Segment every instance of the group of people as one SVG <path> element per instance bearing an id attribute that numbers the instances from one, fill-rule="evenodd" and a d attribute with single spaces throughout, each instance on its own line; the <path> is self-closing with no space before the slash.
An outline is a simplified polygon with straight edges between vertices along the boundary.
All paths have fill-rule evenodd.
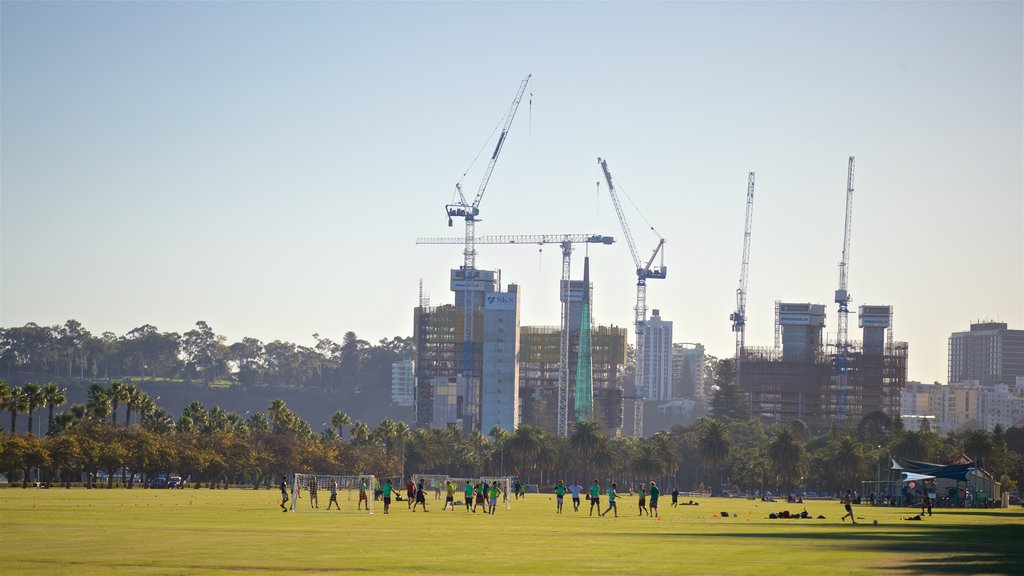
<path id="1" fill-rule="evenodd" d="M 590 502 L 589 516 L 593 516 L 596 507 L 598 516 L 604 516 L 610 512 L 614 512 L 614 517 L 618 517 L 617 499 L 618 495 L 618 486 L 617 482 L 612 482 L 606 492 L 608 506 L 602 513 L 601 506 L 601 484 L 596 478 L 584 497 Z M 660 491 L 655 481 L 651 481 L 648 488 L 641 484 L 638 492 L 639 498 L 638 503 L 640 516 L 659 517 L 658 506 Z M 580 495 L 584 488 L 576 481 L 570 486 L 566 486 L 563 480 L 559 480 L 555 488 L 556 502 L 556 514 L 563 514 L 564 498 L 567 492 L 571 496 L 574 512 L 578 512 L 580 505 Z M 678 491 L 673 489 L 673 506 L 678 505 Z"/>
<path id="2" fill-rule="evenodd" d="M 309 494 L 310 508 L 319 509 L 318 500 L 319 482 L 316 476 L 310 478 L 307 488 Z M 366 479 L 361 479 L 359 486 L 359 499 L 357 505 L 357 510 L 362 509 L 369 510 L 368 490 L 369 488 Z M 290 499 L 289 494 L 289 488 L 286 476 L 283 476 L 280 484 L 281 500 L 280 506 L 283 512 L 288 512 L 287 504 Z M 337 498 L 338 484 L 336 480 L 331 480 L 328 487 L 330 494 L 330 498 L 326 509 L 330 511 L 332 503 L 340 512 L 340 505 Z"/>

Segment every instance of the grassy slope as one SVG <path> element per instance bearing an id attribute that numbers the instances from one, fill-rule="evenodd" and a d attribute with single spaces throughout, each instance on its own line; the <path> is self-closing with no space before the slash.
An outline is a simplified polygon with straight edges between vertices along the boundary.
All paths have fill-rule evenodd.
<path id="1" fill-rule="evenodd" d="M 802 509 L 801 505 L 760 504 L 743 500 L 702 499 L 700 507 L 663 508 L 663 520 L 636 517 L 635 498 L 620 500 L 621 518 L 588 518 L 584 509 L 555 516 L 553 497 L 538 494 L 493 516 L 440 511 L 440 502 L 431 501 L 431 513 L 410 513 L 401 502 L 390 515 L 357 513 L 354 502 L 341 495 L 343 512 L 280 513 L 275 491 L 0 489 L 0 565 L 4 574 L 117 573 L 129 574 L 362 573 L 557 574 L 587 572 L 606 574 L 726 574 L 873 573 L 883 568 L 909 574 L 1013 574 L 1024 564 L 1024 513 L 1020 510 L 942 511 L 920 523 L 898 520 L 912 513 L 906 509 L 854 508 L 863 519 L 858 527 L 838 522 L 843 510 L 836 502 L 808 502 L 808 512 L 828 516 L 825 520 L 766 520 L 769 511 Z M 736 518 L 711 518 L 719 510 L 737 514 Z"/>

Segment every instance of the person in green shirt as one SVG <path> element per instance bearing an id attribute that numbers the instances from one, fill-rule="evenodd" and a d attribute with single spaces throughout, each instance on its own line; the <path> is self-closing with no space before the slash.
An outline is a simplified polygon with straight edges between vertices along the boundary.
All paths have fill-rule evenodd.
<path id="1" fill-rule="evenodd" d="M 473 502 L 474 492 L 473 485 L 467 480 L 465 484 L 464 491 L 464 501 L 465 507 L 467 512 L 471 511 Z"/>
<path id="2" fill-rule="evenodd" d="M 564 496 L 566 492 L 566 488 L 563 481 L 559 480 L 557 485 L 555 489 L 557 508 L 557 514 L 562 514 Z"/>
<path id="3" fill-rule="evenodd" d="M 392 484 L 390 479 L 386 479 L 382 489 L 382 494 L 384 505 L 384 514 L 388 514 L 391 502 L 391 496 L 393 489 Z"/>
<path id="4" fill-rule="evenodd" d="M 606 515 L 608 511 L 614 511 L 614 517 L 617 518 L 616 493 L 617 483 L 613 482 L 609 488 L 607 492 L 608 500 L 608 508 L 600 515 L 602 516 Z"/>
<path id="5" fill-rule="evenodd" d="M 646 494 L 645 487 L 641 484 L 638 491 L 639 497 L 639 515 L 643 516 L 645 514 L 649 515 L 649 512 L 646 506 Z"/>
<path id="6" fill-rule="evenodd" d="M 453 511 L 455 510 L 454 505 L 454 496 L 456 489 L 455 484 L 449 481 L 446 481 L 446 500 L 444 506 L 442 509 L 443 510 L 447 509 L 449 505 Z"/>
<path id="7" fill-rule="evenodd" d="M 601 515 L 600 502 L 600 486 L 598 481 L 596 478 L 590 488 L 590 516 L 593 516 L 594 507 L 597 506 L 597 511 L 599 516 Z"/>
<path id="8" fill-rule="evenodd" d="M 492 516 L 495 513 L 497 501 L 498 496 L 501 491 L 498 485 L 498 481 L 494 481 L 490 487 L 489 492 L 489 512 Z"/>
<path id="9" fill-rule="evenodd" d="M 660 493 L 659 489 L 654 481 L 651 481 L 650 484 L 649 495 L 650 493 L 650 509 L 649 516 L 652 511 L 655 517 L 659 517 L 658 510 L 658 500 Z"/>

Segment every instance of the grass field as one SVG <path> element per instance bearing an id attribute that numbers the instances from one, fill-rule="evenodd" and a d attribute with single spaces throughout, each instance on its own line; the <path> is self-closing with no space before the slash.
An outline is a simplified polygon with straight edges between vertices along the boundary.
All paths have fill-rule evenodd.
<path id="1" fill-rule="evenodd" d="M 440 511 L 442 503 L 429 499 L 430 513 L 411 513 L 401 502 L 385 517 L 378 502 L 375 515 L 355 512 L 355 501 L 340 495 L 343 511 L 280 512 L 276 491 L 20 489 L 0 489 L 0 571 L 4 574 L 327 574 L 331 573 L 400 574 L 423 573 L 534 575 L 580 573 L 613 574 L 867 574 L 883 571 L 911 574 L 1021 574 L 1024 569 L 1024 512 L 1019 507 L 1009 510 L 940 510 L 920 523 L 899 520 L 916 512 L 906 509 L 855 507 L 860 525 L 841 524 L 842 507 L 834 502 L 807 502 L 807 512 L 827 519 L 767 520 L 769 511 L 803 511 L 804 505 L 770 504 L 724 499 L 700 499 L 700 506 L 671 508 L 662 502 L 663 520 L 637 517 L 635 497 L 620 498 L 620 518 L 589 518 L 584 500 L 580 513 L 573 513 L 568 499 L 564 515 L 555 516 L 553 495 L 535 495 L 493 515 Z M 729 518 L 717 517 L 722 510 L 731 513 Z M 321 506 L 326 506 L 327 494 L 322 492 Z"/>

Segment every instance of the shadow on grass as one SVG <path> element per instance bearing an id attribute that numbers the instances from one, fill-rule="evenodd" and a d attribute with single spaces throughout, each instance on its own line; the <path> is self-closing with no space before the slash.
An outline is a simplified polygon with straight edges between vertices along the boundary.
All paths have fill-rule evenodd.
<path id="1" fill-rule="evenodd" d="M 708 534 L 634 533 L 638 536 L 671 537 L 710 537 L 718 539 L 730 538 L 790 541 L 834 541 L 837 547 L 903 555 L 905 559 L 893 566 L 874 566 L 877 570 L 899 571 L 911 574 L 993 574 L 1020 575 L 1024 566 L 1024 524 L 1007 524 L 968 526 L 930 525 L 912 522 L 906 522 L 913 530 L 894 530 L 866 525 L 862 528 L 850 526 L 851 532 L 831 531 L 820 533 L 748 532 Z"/>

